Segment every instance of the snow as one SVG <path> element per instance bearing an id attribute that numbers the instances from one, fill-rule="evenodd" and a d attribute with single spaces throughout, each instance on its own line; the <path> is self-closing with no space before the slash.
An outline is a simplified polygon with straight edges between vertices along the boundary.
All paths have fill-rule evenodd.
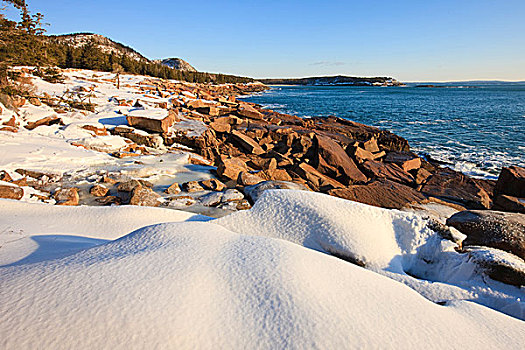
<path id="1" fill-rule="evenodd" d="M 119 239 L 61 259 L 2 269 L 0 299 L 4 322 L 0 323 L 0 334 L 10 334 L 0 340 L 3 348 L 127 348 L 132 347 L 161 348 L 357 348 L 386 346 L 396 348 L 435 348 L 454 347 L 468 349 L 505 347 L 519 349 L 525 340 L 524 322 L 469 302 L 457 302 L 442 306 L 430 302 L 409 288 L 390 279 L 346 262 L 283 240 L 237 234 L 213 223 L 194 222 L 163 224 L 145 227 Z"/>
<path id="2" fill-rule="evenodd" d="M 368 269 L 406 284 L 430 300 L 441 303 L 462 300 L 470 300 L 490 307 L 521 319 L 525 319 L 525 294 L 522 289 L 494 281 L 480 273 L 479 268 L 468 254 L 461 254 L 455 251 L 456 244 L 442 238 L 427 226 L 428 221 L 420 215 L 370 206 L 313 192 L 285 190 L 266 190 L 251 210 L 238 212 L 217 220 L 217 223 L 235 232 L 250 235 L 257 235 L 289 241 L 299 245 L 335 256 L 364 266 Z"/>
<path id="3" fill-rule="evenodd" d="M 0 124 L 5 123 L 3 122 L 8 122 L 15 114 L 13 111 L 9 110 L 0 102 Z"/>
<path id="4" fill-rule="evenodd" d="M 51 107 L 44 105 L 37 107 L 27 103 L 19 109 L 19 114 L 24 121 L 28 122 L 32 122 L 48 117 L 57 117 L 58 115 Z"/>
<path id="5" fill-rule="evenodd" d="M 72 69 L 62 71 L 65 78 L 63 83 L 54 84 L 44 81 L 40 78 L 31 76 L 37 96 L 52 96 L 60 98 L 67 91 L 74 91 L 82 96 L 90 95 L 89 100 L 95 104 L 95 112 L 82 111 L 76 110 L 58 114 L 50 107 L 44 104 L 36 106 L 27 102 L 19 109 L 19 116 L 2 106 L 1 121 L 8 121 L 14 114 L 21 123 L 17 133 L 0 130 L 0 170 L 6 170 L 12 177 L 16 169 L 24 169 L 55 173 L 67 177 L 68 185 L 76 186 L 83 181 L 87 185 L 94 180 L 84 181 L 88 177 L 100 172 L 113 172 L 116 178 L 148 177 L 158 188 L 166 182 L 202 180 L 211 178 L 210 167 L 200 167 L 189 164 L 189 152 L 174 152 L 161 144 L 157 149 L 147 148 L 145 152 L 151 155 L 120 159 L 109 155 L 127 148 L 131 141 L 118 135 L 97 136 L 93 131 L 82 128 L 87 125 L 103 130 L 127 124 L 126 115 L 146 116 L 155 119 L 162 119 L 168 115 L 168 110 L 146 106 L 142 108 L 119 106 L 117 102 L 123 100 L 133 103 L 138 100 L 142 102 L 160 102 L 169 100 L 150 95 L 151 92 L 141 90 L 148 78 L 143 76 L 121 74 L 121 89 L 117 89 L 114 80 L 116 74 Z M 203 122 L 185 119 L 181 114 L 182 123 L 175 129 L 197 137 L 206 129 Z M 27 122 L 38 120 L 48 116 L 60 116 L 64 125 L 41 126 L 29 131 L 23 127 Z M 23 197 L 22 201 L 36 201 L 29 195 L 38 194 L 27 187 L 23 189 L 28 195 Z M 130 128 L 136 135 L 149 136 L 146 131 Z M 91 92 L 81 92 L 80 87 L 87 89 Z M 31 69 L 31 67 L 19 67 L 15 69 Z"/>
<path id="6" fill-rule="evenodd" d="M 173 132 L 184 132 L 189 137 L 198 137 L 202 135 L 207 129 L 206 125 L 200 120 L 185 119 L 171 126 L 169 130 Z"/>
<path id="7" fill-rule="evenodd" d="M 105 164 L 114 164 L 117 160 L 107 154 L 92 151 L 79 147 L 72 146 L 62 138 L 50 137 L 43 136 L 20 129 L 18 133 L 0 132 L 0 143 L 2 151 L 0 154 L 0 166 L 2 170 L 14 170 L 19 168 L 33 170 L 37 170 L 62 173 L 68 171 L 84 167 Z"/>
<path id="8" fill-rule="evenodd" d="M 114 152 L 119 150 L 127 146 L 127 144 L 123 138 L 119 136 L 107 135 L 109 136 L 90 137 L 84 138 L 77 140 L 77 143 L 87 147 L 88 148 L 96 150 L 100 152 Z"/>
<path id="9" fill-rule="evenodd" d="M 148 225 L 166 222 L 203 219 L 206 217 L 186 212 L 153 208 L 127 206 L 117 207 L 68 207 L 54 206 L 37 203 L 27 203 L 10 200 L 0 200 L 0 265 L 19 264 L 31 263 L 36 261 L 47 260 L 86 248 L 90 246 L 116 239 L 138 228 Z"/>
<path id="10" fill-rule="evenodd" d="M 155 108 L 151 108 L 145 109 L 141 108 L 137 108 L 130 111 L 128 113 L 129 116 L 146 118 L 149 119 L 161 120 L 165 119 L 168 115 L 168 114 L 167 110 L 163 109 Z"/>

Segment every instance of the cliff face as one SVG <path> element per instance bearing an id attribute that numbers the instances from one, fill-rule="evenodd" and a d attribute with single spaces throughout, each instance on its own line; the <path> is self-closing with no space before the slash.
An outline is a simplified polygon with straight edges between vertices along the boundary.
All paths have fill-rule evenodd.
<path id="1" fill-rule="evenodd" d="M 262 79 L 261 82 L 270 85 L 307 85 L 330 86 L 334 85 L 365 86 L 402 86 L 404 84 L 391 77 L 358 77 L 344 76 L 338 75 L 340 76 L 334 76 L 312 77 L 293 79 Z"/>

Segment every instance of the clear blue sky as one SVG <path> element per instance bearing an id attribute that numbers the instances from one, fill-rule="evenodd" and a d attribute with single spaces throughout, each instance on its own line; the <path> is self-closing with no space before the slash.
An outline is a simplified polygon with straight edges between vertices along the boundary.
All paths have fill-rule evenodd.
<path id="1" fill-rule="evenodd" d="M 47 29 L 49 34 L 57 34 L 87 31 L 101 34 L 132 47 L 150 58 L 181 57 L 202 71 L 219 72 L 256 77 L 295 77 L 339 74 L 363 76 L 392 76 L 404 81 L 439 81 L 484 79 L 525 80 L 525 0 L 394 0 L 300 1 L 274 0 L 214 1 L 208 0 L 186 1 L 28 0 L 32 12 L 42 12 L 50 25 Z"/>

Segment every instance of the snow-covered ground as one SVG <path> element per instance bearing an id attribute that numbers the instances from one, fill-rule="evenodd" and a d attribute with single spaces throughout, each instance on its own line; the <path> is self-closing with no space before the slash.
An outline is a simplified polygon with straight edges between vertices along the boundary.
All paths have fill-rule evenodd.
<path id="1" fill-rule="evenodd" d="M 523 312 L 523 291 L 494 284 L 479 285 L 476 277 L 466 276 L 463 286 L 444 282 L 406 282 L 410 278 L 404 271 L 415 266 L 429 247 L 450 255 L 438 238 L 424 227 L 424 220 L 415 215 L 380 209 L 319 194 L 299 191 L 267 191 L 253 209 L 211 221 L 173 210 L 130 207 L 108 208 L 79 207 L 59 208 L 50 205 L 2 201 L 1 231 L 20 236 L 18 252 L 25 246 L 27 255 L 14 258 L 11 241 L 0 252 L 10 257 L 8 265 L 0 268 L 1 347 L 6 349 L 63 348 L 405 348 L 520 349 L 525 341 L 525 325 L 522 321 L 471 301 L 476 300 L 467 285 L 492 291 L 492 307 Z M 332 256 L 330 252 L 361 259 L 365 268 Z M 140 228 L 144 225 L 169 222 Z"/>
<path id="2" fill-rule="evenodd" d="M 266 190 L 251 210 L 241 211 L 217 219 L 171 209 L 128 206 L 96 207 L 89 206 L 65 207 L 35 202 L 42 192 L 24 185 L 25 194 L 21 201 L 0 199 L 0 349 L 156 348 L 298 348 L 402 348 L 521 349 L 525 343 L 525 289 L 491 280 L 476 262 L 476 255 L 491 255 L 504 260 L 506 255 L 496 250 L 467 253 L 456 252 L 457 244 L 436 232 L 422 214 L 443 219 L 451 214 L 436 203 L 407 212 L 386 210 L 317 193 L 292 190 Z M 34 77 L 38 95 L 60 96 L 69 89 L 92 91 L 91 102 L 96 104 L 95 112 L 73 111 L 57 114 L 52 108 L 26 103 L 15 117 L 21 126 L 47 117 L 60 117 L 64 125 L 40 126 L 32 130 L 20 127 L 17 133 L 0 131 L 0 170 L 6 170 L 16 180 L 23 177 L 14 171 L 19 168 L 59 175 L 75 186 L 89 188 L 104 175 L 117 175 L 122 179 L 139 179 L 151 181 L 159 193 L 172 183 L 211 178 L 210 167 L 190 164 L 190 154 L 181 147 L 148 149 L 148 154 L 124 158 L 110 156 L 130 143 L 119 135 L 98 135 L 92 131 L 126 124 L 126 114 L 143 114 L 136 107 L 120 105 L 122 101 L 140 101 L 151 114 L 161 118 L 165 112 L 155 104 L 197 97 L 186 91 L 177 96 L 149 96 L 143 77 L 122 75 L 120 91 L 111 80 L 115 74 L 70 70 L 63 84 L 50 84 Z M 196 134 L 202 132 L 202 122 L 183 118 L 176 128 Z M 12 118 L 14 114 L 2 107 L 0 124 Z"/>
<path id="3" fill-rule="evenodd" d="M 28 102 L 18 109 L 17 121 L 21 126 L 48 117 L 60 117 L 64 125 L 40 126 L 30 131 L 22 127 L 15 133 L 0 131 L 0 143 L 3 152 L 0 156 L 0 166 L 2 170 L 13 170 L 26 167 L 34 170 L 64 173 L 95 166 L 116 164 L 116 159 L 106 154 L 124 147 L 128 144 L 123 137 L 113 135 L 95 135 L 93 131 L 84 129 L 84 125 L 99 128 L 109 128 L 121 125 L 127 126 L 126 115 L 146 114 L 150 117 L 158 117 L 168 112 L 164 109 L 154 107 L 160 103 L 169 103 L 171 98 L 177 100 L 180 96 L 171 96 L 165 97 L 153 96 L 146 91 L 141 90 L 147 77 L 130 75 L 121 75 L 121 89 L 117 89 L 115 83 L 110 81 L 116 74 L 78 70 L 67 70 L 62 73 L 66 79 L 63 83 L 53 84 L 33 76 L 31 80 L 36 90 L 35 95 L 59 98 L 69 91 L 76 91 L 78 95 L 95 105 L 95 112 L 73 110 L 58 114 L 50 107 L 44 104 L 36 106 Z M 9 120 L 14 114 L 1 105 L 1 122 Z M 127 101 L 131 104 L 139 101 L 144 107 L 120 106 L 118 101 Z M 105 152 L 96 152 L 101 148 Z M 79 91 L 80 87 L 86 91 Z"/>
<path id="4" fill-rule="evenodd" d="M 189 101 L 197 97 L 187 91 L 157 93 L 150 77 L 124 74 L 120 76 L 120 90 L 116 87 L 115 74 L 73 69 L 61 71 L 65 79 L 62 83 L 50 83 L 30 74 L 32 67 L 19 67 L 15 69 L 25 71 L 34 86 L 34 95 L 45 101 L 48 97 L 58 102 L 61 98 L 94 104 L 94 112 L 76 109 L 70 110 L 65 103 L 61 113 L 43 103 L 34 105 L 30 99 L 14 113 L 0 103 L 0 170 L 7 171 L 16 181 L 23 177 L 14 171 L 21 169 L 57 175 L 62 180 L 54 186 L 78 187 L 87 193 L 91 186 L 98 183 L 103 175 L 108 175 L 120 181 L 135 179 L 147 180 L 154 185 L 153 190 L 162 196 L 166 196 L 163 191 L 174 182 L 182 183 L 190 181 L 211 179 L 211 167 L 192 164 L 189 158 L 200 159 L 199 155 L 190 153 L 186 146 L 175 144 L 169 148 L 162 144 L 154 148 L 145 146 L 135 151 L 128 151 L 129 145 L 138 146 L 119 134 L 111 134 L 107 131 L 118 126 L 132 132 L 141 137 L 158 136 L 128 126 L 126 116 L 146 116 L 150 119 L 160 119 L 169 115 L 166 106 Z M 178 115 L 178 122 L 169 129 L 174 132 L 184 132 L 191 136 L 199 136 L 206 128 L 201 121 Z M 232 211 L 204 207 L 198 202 L 187 210 L 206 212 L 216 216 L 224 215 Z M 36 191 L 30 186 L 21 185 L 25 194 L 21 201 L 38 202 L 42 201 L 33 195 Z M 25 127 L 45 118 L 60 118 L 61 122 L 50 125 L 42 125 L 30 130 Z M 17 127 L 15 132 L 1 129 L 13 118 Z M 91 199 L 81 194 L 81 204 L 101 205 Z M 169 81 L 192 90 L 192 84 Z M 113 154 L 121 152 L 128 153 L 129 157 L 118 158 Z"/>

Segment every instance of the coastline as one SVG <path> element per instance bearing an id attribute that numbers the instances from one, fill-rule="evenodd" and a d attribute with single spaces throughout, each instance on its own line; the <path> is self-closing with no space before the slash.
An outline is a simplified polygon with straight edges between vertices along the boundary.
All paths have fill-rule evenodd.
<path id="1" fill-rule="evenodd" d="M 388 341 L 396 338 L 403 347 L 407 339 L 387 324 L 410 320 L 415 333 L 425 321 L 432 330 L 445 317 L 462 320 L 456 327 L 489 328 L 499 333 L 515 328 L 512 344 L 522 344 L 523 294 L 525 263 L 516 236 L 501 242 L 477 240 L 459 230 L 454 222 L 479 213 L 497 213 L 498 225 L 512 223 L 517 214 L 486 209 L 508 210 L 509 189 L 520 191 L 520 169 L 507 169 L 497 182 L 474 179 L 420 158 L 411 151 L 407 140 L 394 133 L 344 119 L 332 117 L 298 118 L 243 101 L 238 96 L 263 88 L 245 84 L 215 85 L 190 83 L 121 74 L 119 87 L 114 74 L 82 70 L 67 70 L 61 83 L 48 83 L 25 69 L 20 72 L 37 87 L 33 96 L 11 100 L 17 111 L 1 106 L 0 211 L 0 282 L 7 292 L 0 294 L 0 310 L 11 322 L 0 323 L 0 332 L 11 335 L 1 342 L 7 348 L 39 348 L 50 344 L 76 348 L 121 345 L 138 336 L 149 344 L 210 346 L 209 338 L 194 330 L 195 325 L 223 340 L 224 348 L 237 347 L 240 333 L 244 349 L 263 343 L 279 349 L 289 338 L 286 332 L 299 330 L 305 347 L 314 343 L 327 348 L 344 348 L 353 339 L 365 316 L 372 321 L 361 329 L 366 343 L 377 342 L 376 332 L 389 330 Z M 91 101 L 86 106 L 59 97 L 68 91 Z M 433 332 L 432 339 L 458 342 L 446 329 Z M 291 316 L 274 320 L 275 331 L 268 336 L 267 317 L 284 314 Z M 233 329 L 231 338 L 224 338 L 225 326 L 240 322 L 248 327 Z M 64 322 L 49 327 L 49 316 L 59 313 Z M 329 325 L 322 337 L 312 330 L 311 325 Z M 386 314 L 394 316 L 384 327 L 375 322 Z M 379 305 L 385 306 L 385 311 L 369 311 Z M 126 314 L 125 327 L 120 323 L 122 311 Z M 188 332 L 173 333 L 189 325 Z M 420 344 L 429 342 L 427 332 Z M 494 329 L 494 318 L 502 330 Z M 92 325 L 86 337 L 86 324 Z"/>
<path id="2" fill-rule="evenodd" d="M 143 97 L 127 101 L 118 97 L 109 98 L 117 102 L 116 112 L 125 115 L 126 119 L 99 126 L 104 132 L 119 140 L 131 140 L 125 151 L 117 150 L 112 156 L 123 159 L 148 154 L 162 154 L 171 149 L 193 152 L 192 160 L 214 167 L 206 176 L 215 176 L 229 188 L 240 193 L 238 199 L 254 202 L 245 189 L 265 181 L 286 181 L 308 189 L 382 207 L 399 209 L 411 203 L 424 203 L 436 201 L 468 209 L 491 208 L 494 200 L 494 180 L 475 179 L 454 171 L 431 159 L 422 158 L 411 151 L 407 140 L 389 131 L 335 117 L 320 117 L 302 118 L 278 112 L 253 103 L 239 101 L 265 91 L 266 86 L 256 84 L 210 85 L 181 83 L 137 76 L 131 76 Z M 91 151 L 105 150 L 82 141 L 69 141 Z M 404 194 L 397 200 L 388 199 L 394 192 Z M 167 124 L 159 129 L 152 123 L 157 120 Z M 30 122 L 47 127 L 45 122 L 38 121 Z M 94 75 L 111 76 L 111 74 L 93 72 Z M 12 172 L 19 164 L 4 169 Z M 79 70 L 65 70 L 74 76 Z M 196 203 L 192 196 L 190 206 Z M 156 91 L 161 97 L 153 98 Z M 36 119 L 28 115 L 25 120 Z M 22 68 L 28 75 L 30 70 Z M 127 198 L 120 198 L 125 204 Z M 385 197 L 384 201 L 375 197 Z M 97 118 L 98 123 L 105 121 Z"/>
<path id="3" fill-rule="evenodd" d="M 525 81 L 506 81 L 525 77 L 519 36 L 525 4 L 482 3 L 478 4 L 329 2 L 152 3 L 105 3 L 103 8 L 87 2 L 69 4 L 23 0 L 4 0 L 0 10 L 0 350 L 51 349 L 463 349 L 523 349 L 525 342 Z"/>
<path id="4" fill-rule="evenodd" d="M 421 156 L 429 155 L 437 161 L 473 177 L 496 180 L 502 167 L 525 163 L 520 146 L 520 139 L 525 140 L 520 134 L 518 125 L 522 122 L 519 117 L 522 113 L 519 100 L 525 93 L 525 85 L 516 86 L 512 85 L 493 85 L 470 91 L 454 88 L 449 91 L 426 89 L 421 90 L 410 86 L 403 89 L 387 89 L 383 90 L 348 87 L 320 88 L 312 86 L 280 87 L 247 100 L 284 113 L 290 113 L 300 116 L 328 116 L 333 115 L 394 132 L 410 141 L 412 148 Z"/>

